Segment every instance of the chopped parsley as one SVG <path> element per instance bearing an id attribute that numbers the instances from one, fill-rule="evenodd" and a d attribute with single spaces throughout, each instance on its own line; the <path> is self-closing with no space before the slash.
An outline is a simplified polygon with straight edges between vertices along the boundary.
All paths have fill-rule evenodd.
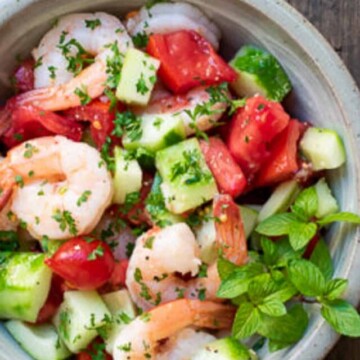
<path id="1" fill-rule="evenodd" d="M 36 61 L 33 68 L 36 69 L 41 66 L 43 65 L 43 56 L 40 56 Z"/>
<path id="2" fill-rule="evenodd" d="M 88 255 L 87 259 L 91 261 L 92 260 L 96 260 L 96 259 L 101 257 L 104 256 L 104 248 L 100 245 L 98 245 L 97 248 L 96 248 Z"/>
<path id="3" fill-rule="evenodd" d="M 111 148 L 111 144 L 112 142 L 110 137 L 108 136 L 105 140 L 105 141 L 100 151 L 102 159 L 103 159 L 109 171 L 114 171 L 115 169 L 115 160 L 113 154 L 112 156 Z"/>
<path id="4" fill-rule="evenodd" d="M 150 91 L 149 87 L 146 84 L 146 82 L 144 78 L 144 74 L 142 72 L 138 81 L 136 84 L 136 86 L 137 92 L 141 94 L 142 95 L 144 95 Z"/>
<path id="5" fill-rule="evenodd" d="M 198 275 L 199 278 L 205 278 L 207 277 L 207 273 L 208 267 L 205 263 L 201 264 Z"/>
<path id="6" fill-rule="evenodd" d="M 130 352 L 132 347 L 132 345 L 130 341 L 129 343 L 127 343 L 123 345 L 119 345 L 117 348 L 122 351 L 126 352 Z"/>
<path id="7" fill-rule="evenodd" d="M 25 149 L 23 156 L 28 159 L 32 157 L 34 154 L 39 152 L 39 149 L 35 147 L 35 146 L 30 143 L 26 143 L 25 146 L 26 151 Z"/>
<path id="8" fill-rule="evenodd" d="M 154 122 L 153 125 L 153 126 L 159 130 L 161 126 L 162 122 L 163 124 L 163 119 L 159 117 L 157 117 Z"/>
<path id="9" fill-rule="evenodd" d="M 89 29 L 93 30 L 98 27 L 101 26 L 101 21 L 100 19 L 96 19 L 94 20 L 85 20 L 86 29 L 87 28 L 91 28 Z"/>
<path id="10" fill-rule="evenodd" d="M 148 44 L 149 38 L 147 34 L 143 31 L 138 33 L 134 36 L 132 38 L 133 42 L 135 46 L 135 47 L 140 48 L 145 48 Z"/>
<path id="11" fill-rule="evenodd" d="M 153 245 L 155 238 L 156 237 L 152 236 L 147 239 L 146 240 L 144 243 L 143 247 L 151 250 L 153 247 Z"/>
<path id="12" fill-rule="evenodd" d="M 60 314 L 59 319 L 60 317 L 59 329 L 58 327 L 59 332 L 63 338 L 65 340 L 70 341 L 70 338 L 69 327 L 71 323 L 71 320 L 69 312 L 66 309 L 65 311 L 61 311 Z"/>
<path id="13" fill-rule="evenodd" d="M 123 64 L 123 59 L 124 57 L 122 53 L 121 54 L 118 47 L 118 43 L 116 40 L 113 44 L 109 44 L 107 47 L 109 48 L 112 53 L 112 55 L 107 57 L 106 62 L 106 72 L 108 76 L 107 77 L 106 85 L 111 89 L 116 89 L 119 83 Z"/>
<path id="14" fill-rule="evenodd" d="M 56 77 L 56 72 L 57 68 L 53 66 L 49 66 L 48 69 L 48 70 L 50 73 L 50 77 L 51 79 L 55 79 Z"/>
<path id="15" fill-rule="evenodd" d="M 83 85 L 82 84 L 81 88 L 76 88 L 74 92 L 76 96 L 77 95 L 79 97 L 81 105 L 85 105 L 89 104 L 92 100 L 90 96 L 89 96 L 87 92 L 87 88 Z"/>
<path id="16" fill-rule="evenodd" d="M 17 185 L 19 185 L 20 188 L 23 188 L 24 186 L 24 181 L 22 176 L 20 175 L 16 175 L 15 177 L 15 181 Z"/>
<path id="17" fill-rule="evenodd" d="M 114 122 L 115 127 L 112 133 L 112 135 L 119 137 L 123 136 L 126 132 L 127 137 L 132 141 L 139 140 L 142 136 L 143 132 L 141 124 L 141 118 L 137 116 L 131 111 L 127 111 L 122 113 L 117 113 Z"/>
<path id="18" fill-rule="evenodd" d="M 84 203 L 87 202 L 89 198 L 92 193 L 90 190 L 85 190 L 87 191 L 84 191 L 77 201 L 77 206 L 81 207 L 80 206 Z"/>
<path id="19" fill-rule="evenodd" d="M 65 231 L 68 227 L 69 232 L 73 235 L 77 235 L 78 232 L 76 226 L 75 221 L 69 211 L 65 210 L 61 212 L 58 208 L 52 217 L 55 221 L 59 223 L 60 230 Z"/>

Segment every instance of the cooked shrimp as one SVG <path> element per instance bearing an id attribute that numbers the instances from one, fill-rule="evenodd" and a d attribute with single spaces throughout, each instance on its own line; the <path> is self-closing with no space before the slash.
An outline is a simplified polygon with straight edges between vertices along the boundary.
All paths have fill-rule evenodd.
<path id="1" fill-rule="evenodd" d="M 50 111 L 64 110 L 81 104 L 80 97 L 76 94 L 81 91 L 91 98 L 99 97 L 104 91 L 106 82 L 110 71 L 109 62 L 119 61 L 118 57 L 122 57 L 129 47 L 133 46 L 132 41 L 121 22 L 115 17 L 102 12 L 93 14 L 73 14 L 65 16 L 59 20 L 58 24 L 45 35 L 41 41 L 38 48 L 34 49 L 33 54 L 37 64 L 35 71 L 35 90 L 20 95 L 17 100 L 20 105 L 31 104 Z M 94 62 L 83 70 L 83 64 L 90 62 Z M 91 60 L 90 56 L 95 58 Z"/>
<path id="2" fill-rule="evenodd" d="M 196 331 L 191 328 L 187 328 L 182 330 L 172 337 L 163 345 L 161 349 L 161 353 L 157 355 L 156 360 L 179 360 L 190 359 L 203 347 L 211 342 L 217 340 L 214 336 L 202 331 Z"/>
<path id="3" fill-rule="evenodd" d="M 155 118 L 160 118 L 165 117 L 167 122 L 173 119 L 180 118 L 184 125 L 187 136 L 195 134 L 196 130 L 205 131 L 213 127 L 222 116 L 226 110 L 228 105 L 226 102 L 213 102 L 209 93 L 203 86 L 190 91 L 186 95 L 170 96 L 162 96 L 155 100 L 144 110 L 140 110 L 136 111 L 138 115 L 142 117 L 145 121 L 149 121 Z M 198 112 L 199 107 L 204 107 L 206 110 Z"/>
<path id="4" fill-rule="evenodd" d="M 113 355 L 115 360 L 135 360 L 149 358 L 154 358 L 158 352 L 158 342 L 174 335 L 179 331 L 190 326 L 195 326 L 200 328 L 219 329 L 230 328 L 232 324 L 234 315 L 234 307 L 205 301 L 181 299 L 157 307 L 146 313 L 138 317 L 122 330 L 115 341 Z"/>
<path id="5" fill-rule="evenodd" d="M 111 203 L 113 188 L 111 177 L 103 163 L 97 150 L 84 143 L 77 143 L 60 136 L 39 138 L 35 140 L 28 141 L 11 150 L 2 164 L 6 163 L 6 170 L 11 172 L 17 184 L 10 199 L 10 208 L 17 218 L 25 223 L 30 234 L 37 239 L 47 236 L 51 239 L 66 239 L 77 235 L 86 234 L 93 230 L 106 208 Z"/>
<path id="6" fill-rule="evenodd" d="M 199 256 L 200 250 L 194 235 L 186 223 L 179 223 L 162 229 L 155 228 L 143 235 L 138 239 L 127 270 L 126 284 L 134 302 L 143 309 L 147 310 L 161 303 L 171 301 L 183 297 L 191 299 L 205 299 L 213 301 L 222 301 L 215 296 L 220 285 L 216 261 L 208 267 L 206 272 L 202 271 L 201 277 L 198 277 L 201 263 Z M 214 201 L 214 213 L 219 215 L 220 222 L 217 226 L 217 245 L 227 259 L 239 265 L 245 263 L 247 256 L 246 241 L 238 207 L 227 195 L 218 195 Z M 183 279 L 190 276 L 190 280 Z"/>
<path id="7" fill-rule="evenodd" d="M 185 29 L 197 31 L 197 32 L 208 40 L 216 50 L 219 48 L 219 43 L 221 36 L 220 30 L 218 28 L 204 13 L 195 6 L 185 3 L 159 3 L 148 9 L 144 7 L 136 14 L 128 19 L 126 25 L 127 29 L 132 36 L 144 32 L 148 34 L 159 33 L 167 33 Z"/>

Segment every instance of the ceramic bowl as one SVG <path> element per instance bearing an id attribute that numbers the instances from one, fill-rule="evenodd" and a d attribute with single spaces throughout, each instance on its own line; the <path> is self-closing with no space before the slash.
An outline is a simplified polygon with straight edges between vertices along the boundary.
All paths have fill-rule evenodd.
<path id="1" fill-rule="evenodd" d="M 360 160 L 358 155 L 360 131 L 360 96 L 355 84 L 341 61 L 326 41 L 307 20 L 282 0 L 189 0 L 204 10 L 220 27 L 223 33 L 222 52 L 224 56 L 230 58 L 243 43 L 256 44 L 269 50 L 280 60 L 289 75 L 294 86 L 292 94 L 287 98 L 286 107 L 293 117 L 309 121 L 319 126 L 332 128 L 340 133 L 345 142 L 347 154 L 347 164 L 340 170 L 331 173 L 329 178 L 342 210 L 360 213 L 360 187 L 359 170 Z M 27 56 L 42 36 L 50 27 L 56 17 L 72 12 L 101 10 L 117 15 L 121 15 L 140 6 L 144 1 L 136 0 L 0 0 L 0 99 L 8 95 L 9 83 L 8 78 L 16 63 L 15 59 L 17 55 Z M 360 287 L 358 276 L 360 269 L 360 229 L 338 224 L 330 229 L 327 237 L 335 264 L 337 277 L 349 278 L 349 290 L 345 296 L 355 305 L 360 300 Z M 334 344 L 338 337 L 322 319 L 319 315 L 313 315 L 304 339 L 295 346 L 274 354 L 264 354 L 264 359 L 313 360 L 323 358 Z M 22 360 L 29 359 L 4 329 L 0 327 L 0 360 Z"/>

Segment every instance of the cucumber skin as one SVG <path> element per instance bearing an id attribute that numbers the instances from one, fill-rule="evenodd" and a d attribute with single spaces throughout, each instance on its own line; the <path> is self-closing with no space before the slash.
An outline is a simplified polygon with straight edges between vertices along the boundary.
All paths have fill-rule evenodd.
<path id="1" fill-rule="evenodd" d="M 15 319 L 31 322 L 35 322 L 39 312 L 46 300 L 50 290 L 52 273 L 50 269 L 44 264 L 45 255 L 33 253 L 22 253 L 0 252 L 0 318 Z"/>
<path id="2" fill-rule="evenodd" d="M 263 90 L 267 99 L 281 102 L 284 98 L 291 90 L 292 86 L 288 76 L 276 58 L 271 54 L 256 47 L 247 45 L 247 46 L 242 47 L 230 64 L 239 74 L 244 73 L 248 75 L 252 75 L 253 79 L 257 86 Z M 244 94 L 244 95 L 251 96 L 256 94 Z"/>

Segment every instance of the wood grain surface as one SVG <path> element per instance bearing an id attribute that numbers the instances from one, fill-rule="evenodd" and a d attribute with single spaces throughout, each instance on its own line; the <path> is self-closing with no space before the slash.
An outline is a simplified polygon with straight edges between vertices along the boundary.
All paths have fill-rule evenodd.
<path id="1" fill-rule="evenodd" d="M 360 86 L 360 0 L 288 0 L 288 2 L 304 14 L 311 23 L 316 26 L 329 42 L 344 61 L 359 86 Z M 360 339 L 341 338 L 341 339 L 330 354 L 326 358 L 326 360 L 360 360 Z"/>

